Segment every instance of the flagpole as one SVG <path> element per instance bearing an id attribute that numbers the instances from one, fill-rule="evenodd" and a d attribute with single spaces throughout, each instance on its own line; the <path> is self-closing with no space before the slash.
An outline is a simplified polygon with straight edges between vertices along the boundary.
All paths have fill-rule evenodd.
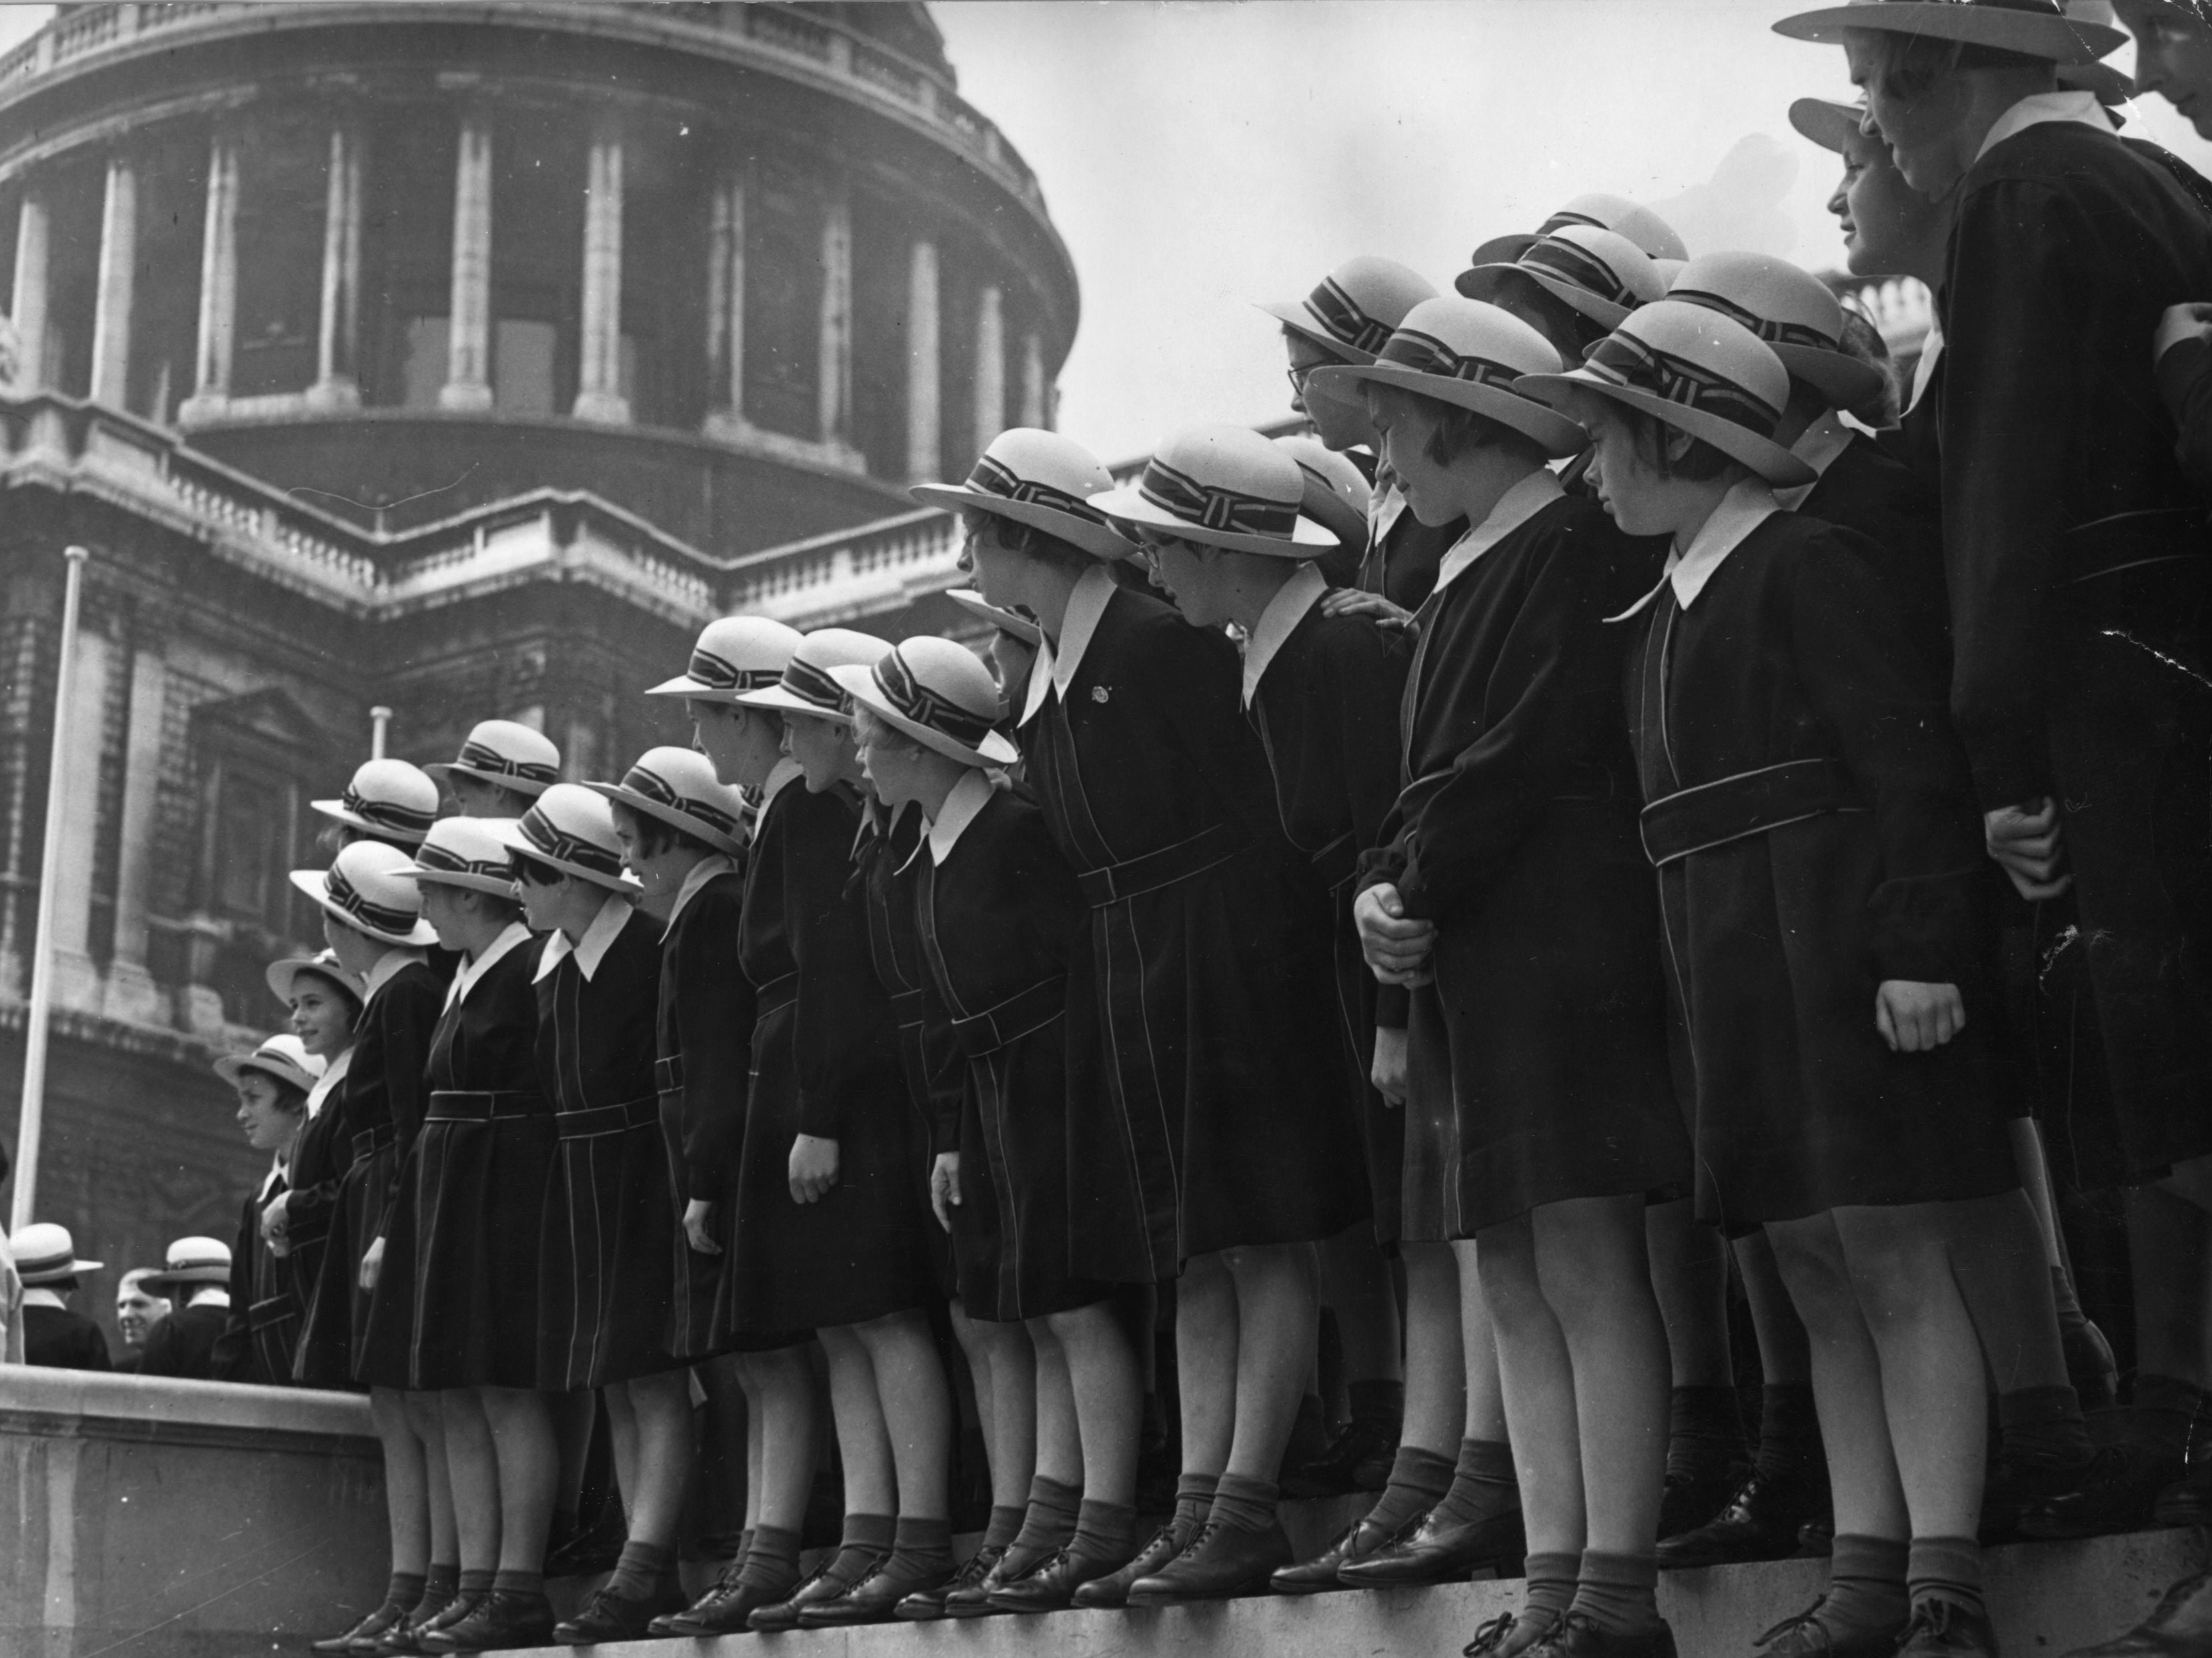
<path id="1" fill-rule="evenodd" d="M 386 756 L 388 726 L 393 712 L 391 708 L 380 705 L 371 708 L 372 732 L 371 758 L 380 759 Z"/>
<path id="2" fill-rule="evenodd" d="M 19 1230 L 34 1219 L 52 987 L 52 938 L 64 830 L 65 772 L 70 747 L 75 656 L 87 549 L 74 545 L 65 548 L 66 572 L 63 623 L 58 647 L 52 736 L 25 1041 L 24 1064 L 15 1165 L 10 1231 Z"/>

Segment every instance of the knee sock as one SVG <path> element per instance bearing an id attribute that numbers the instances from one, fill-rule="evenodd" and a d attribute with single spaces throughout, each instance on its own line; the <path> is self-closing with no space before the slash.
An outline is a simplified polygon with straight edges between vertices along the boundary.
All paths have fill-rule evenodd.
<path id="1" fill-rule="evenodd" d="M 1833 1636 L 1857 1631 L 1900 1631 L 1909 1617 L 1910 1605 L 1907 1590 L 1908 1547 L 1904 1542 L 1861 1534 L 1839 1533 L 1833 1539 L 1830 1583 L 1817 1609 L 1817 1621 Z"/>
<path id="2" fill-rule="evenodd" d="M 456 1598 L 473 1603 L 479 1600 L 492 1588 L 495 1570 L 489 1569 L 465 1569 L 459 1573 Z"/>
<path id="3" fill-rule="evenodd" d="M 1516 1476 L 1510 1446 L 1504 1442 L 1468 1438 L 1462 1441 L 1453 1479 L 1446 1495 L 1432 1511 L 1436 1519 L 1465 1526 L 1518 1511 L 1520 1503 Z"/>
<path id="4" fill-rule="evenodd" d="M 1517 1618 L 1525 1619 L 1534 1614 L 1546 1616 L 1554 1627 L 1575 1602 L 1581 1563 L 1579 1555 L 1571 1552 L 1528 1554 L 1524 1564 L 1525 1580 L 1523 1605 Z"/>
<path id="5" fill-rule="evenodd" d="M 1626 1555 L 1585 1550 L 1581 1558 L 1579 1574 L 1571 1612 L 1587 1618 L 1607 1634 L 1627 1635 L 1649 1631 L 1660 1620 L 1656 1600 L 1657 1567 L 1656 1554 Z"/>
<path id="6" fill-rule="evenodd" d="M 1346 1388 L 1349 1421 L 1357 1424 L 1370 1424 L 1385 1430 L 1395 1439 L 1402 1424 L 1404 1386 L 1400 1381 L 1370 1380 L 1350 1382 Z"/>
<path id="7" fill-rule="evenodd" d="M 386 1597 L 386 1605 L 410 1610 L 418 1605 L 422 1598 L 426 1579 L 424 1574 L 394 1571 L 390 1577 Z"/>
<path id="8" fill-rule="evenodd" d="M 2085 1467 L 2094 1454 L 2077 1395 L 2071 1385 L 2057 1385 L 2015 1390 L 1998 1396 L 1996 1414 L 2002 1448 L 2014 1459 L 2042 1466 Z"/>
<path id="9" fill-rule="evenodd" d="M 891 1552 L 896 1540 L 896 1521 L 890 1515 L 848 1513 L 844 1518 L 840 1549 L 830 1569 L 847 1585 L 858 1582 L 874 1558 Z"/>
<path id="10" fill-rule="evenodd" d="M 542 1571 L 514 1570 L 501 1570 L 495 1574 L 492 1587 L 494 1592 L 530 1598 L 544 1599 L 544 1578 Z"/>
<path id="11" fill-rule="evenodd" d="M 1671 1392 L 1668 1473 L 1675 1476 L 1701 1477 L 1743 1456 L 1745 1436 L 1736 1394 L 1731 1387 L 1675 1387 Z"/>
<path id="12" fill-rule="evenodd" d="M 1012 1545 L 1024 1521 L 1026 1511 L 1024 1507 L 1017 1505 L 993 1505 L 983 1536 L 981 1546 L 1003 1548 Z"/>
<path id="13" fill-rule="evenodd" d="M 2137 1376 L 2125 1434 L 2127 1442 L 2155 1461 L 2185 1464 L 2191 1443 L 2192 1424 L 2206 1397 L 2203 1390 L 2180 1378 L 2149 1373 Z"/>
<path id="14" fill-rule="evenodd" d="M 948 1520 L 901 1517 L 895 1522 L 893 1564 L 901 1571 L 918 1577 L 930 1576 L 939 1577 L 949 1575 L 953 1566 L 951 1526 Z"/>
<path id="15" fill-rule="evenodd" d="M 1395 1533 L 1425 1515 L 1445 1497 L 1455 1481 L 1455 1466 L 1437 1453 L 1401 1444 L 1397 1451 L 1389 1484 L 1368 1516 L 1371 1522 L 1387 1533 Z"/>
<path id="16" fill-rule="evenodd" d="M 1206 1522 L 1216 1494 L 1219 1476 L 1186 1473 L 1179 1477 L 1173 1520 L 1177 1546 L 1187 1546 Z"/>
<path id="17" fill-rule="evenodd" d="M 1256 1532 L 1267 1530 L 1277 1523 L 1279 1487 L 1272 1482 L 1225 1473 L 1219 1478 L 1207 1519 L 1239 1530 Z"/>
<path id="18" fill-rule="evenodd" d="M 750 1545 L 738 1574 L 738 1582 L 744 1587 L 772 1592 L 794 1585 L 799 1574 L 800 1540 L 797 1530 L 763 1524 L 753 1528 Z"/>
<path id="19" fill-rule="evenodd" d="M 1910 1545 L 1906 1577 L 1910 1600 L 1914 1608 L 1929 1600 L 1941 1600 L 1958 1604 L 1977 1615 L 1987 1615 L 1984 1600 L 1981 1552 L 1973 1537 L 1916 1537 Z"/>
<path id="20" fill-rule="evenodd" d="M 1072 1551 L 1094 1559 L 1127 1560 L 1133 1552 L 1135 1515 L 1133 1506 L 1086 1500 L 1080 1503 L 1076 1528 L 1070 1546 Z"/>
<path id="21" fill-rule="evenodd" d="M 420 1619 L 433 1615 L 453 1600 L 458 1589 L 459 1564 L 445 1564 L 433 1561 L 422 1579 L 422 1589 L 415 1606 L 415 1616 Z"/>
<path id="22" fill-rule="evenodd" d="M 1823 1445 L 1812 1389 L 1808 1384 L 1766 1385 L 1762 1390 L 1759 1443 L 1753 1463 L 1758 1472 L 1769 1479 L 1811 1475 L 1825 1483 L 1826 1469 Z"/>
<path id="23" fill-rule="evenodd" d="M 1024 1521 L 1011 1546 L 1011 1553 L 1043 1556 L 1066 1545 L 1073 1535 L 1079 1510 L 1080 1488 L 1041 1475 L 1034 1478 Z"/>
<path id="24" fill-rule="evenodd" d="M 653 1596 L 663 1576 L 670 1570 L 673 1562 L 673 1550 L 669 1546 L 641 1542 L 633 1538 L 625 1542 L 614 1572 L 605 1587 L 606 1591 L 631 1600 L 646 1600 Z"/>

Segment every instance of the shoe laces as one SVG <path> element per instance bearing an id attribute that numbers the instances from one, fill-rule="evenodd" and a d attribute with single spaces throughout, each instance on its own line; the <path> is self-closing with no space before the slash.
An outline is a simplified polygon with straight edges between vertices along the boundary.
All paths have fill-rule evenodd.
<path id="1" fill-rule="evenodd" d="M 1225 1522 L 1209 1519 L 1201 1524 L 1176 1558 L 1178 1561 L 1191 1559 L 1218 1530 L 1224 1528 Z"/>
<path id="2" fill-rule="evenodd" d="M 969 1587 L 980 1582 L 1003 1556 L 1003 1549 L 995 1556 L 987 1550 L 980 1549 L 960 1564 L 947 1588 L 955 1589 Z"/>
<path id="3" fill-rule="evenodd" d="M 1602 1632 L 1594 1619 L 1584 1613 L 1569 1610 L 1528 1652 L 1524 1658 L 1556 1658 L 1567 1649 L 1570 1637 L 1579 1631 L 1586 1631 L 1602 1641 Z"/>
<path id="4" fill-rule="evenodd" d="M 1030 1573 L 1024 1576 L 1032 1578 L 1042 1578 L 1068 1564 L 1073 1558 L 1071 1547 L 1063 1546 L 1054 1550 Z"/>
<path id="5" fill-rule="evenodd" d="M 1929 1598 L 1915 1606 L 1899 1646 L 1900 1651 L 1923 1636 L 1934 1646 L 1969 1651 L 1972 1631 L 1965 1626 L 1971 1616 L 1966 1608 L 1958 1603 L 1938 1598 Z"/>
<path id="6" fill-rule="evenodd" d="M 1826 1602 L 1825 1594 L 1806 1611 L 1779 1622 L 1755 1638 L 1753 1646 L 1765 1648 L 1793 1635 L 1806 1635 L 1816 1631 L 1820 1637 L 1819 1644 L 1808 1649 L 1822 1652 L 1827 1650 L 1829 1631 L 1819 1620 L 1819 1615 Z"/>
<path id="7" fill-rule="evenodd" d="M 1506 1613 L 1495 1617 L 1479 1625 L 1472 1638 L 1462 1649 L 1464 1658 L 1480 1658 L 1498 1649 L 1510 1635 L 1516 1623 L 1516 1614 Z"/>

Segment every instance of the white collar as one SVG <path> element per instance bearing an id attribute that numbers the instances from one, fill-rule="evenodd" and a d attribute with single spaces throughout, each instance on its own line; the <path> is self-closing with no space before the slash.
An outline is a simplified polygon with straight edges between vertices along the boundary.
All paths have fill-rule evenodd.
<path id="1" fill-rule="evenodd" d="M 1661 581 L 1628 609 L 1605 620 L 1608 623 L 1626 622 L 1648 609 L 1671 582 L 1680 607 L 1687 610 L 1717 568 L 1758 525 L 1780 508 L 1771 489 L 1759 480 L 1747 477 L 1731 488 L 1695 535 L 1687 552 L 1670 552 Z"/>
<path id="2" fill-rule="evenodd" d="M 2089 126 L 2108 133 L 2116 130 L 2108 112 L 2092 92 L 2061 90 L 2026 95 L 2004 112 L 1989 131 L 1976 155 L 1977 163 L 2000 143 L 2035 125 L 2053 123 L 2069 123 Z"/>
<path id="3" fill-rule="evenodd" d="M 694 865 L 680 886 L 672 905 L 662 936 L 664 939 L 673 931 L 677 921 L 688 904 L 708 883 L 721 874 L 735 872 L 736 864 L 726 854 L 714 853 Z"/>
<path id="4" fill-rule="evenodd" d="M 1904 411 L 1909 413 L 1918 405 L 1932 378 L 1932 374 L 1944 348 L 1944 337 L 1940 323 L 1931 318 L 1915 367 L 1912 382 Z"/>
<path id="5" fill-rule="evenodd" d="M 942 867 L 965 829 L 975 820 L 996 793 L 990 777 L 982 768 L 970 768 L 956 782 L 945 798 L 937 817 L 929 823 L 927 840 L 933 865 Z"/>
<path id="6" fill-rule="evenodd" d="M 380 990 L 408 965 L 422 962 L 427 958 L 422 950 L 410 946 L 389 949 L 365 976 L 363 1005 L 374 999 Z"/>
<path id="7" fill-rule="evenodd" d="M 20 1305 L 25 1308 L 37 1306 L 66 1310 L 66 1304 L 60 1293 L 45 1286 L 25 1286 L 22 1290 Z"/>
<path id="8" fill-rule="evenodd" d="M 510 922 L 485 950 L 473 960 L 463 963 L 454 975 L 444 1005 L 449 1009 L 460 1002 L 495 963 L 512 950 L 528 943 L 532 935 L 520 921 Z"/>
<path id="9" fill-rule="evenodd" d="M 556 928 L 549 936 L 532 981 L 543 981 L 565 959 L 573 955 L 582 976 L 587 982 L 593 977 L 596 969 L 632 914 L 632 902 L 627 895 L 611 891 L 579 941 L 572 945 L 565 932 Z"/>
<path id="10" fill-rule="evenodd" d="M 1243 707 L 1249 708 L 1267 666 L 1285 641 L 1328 590 L 1328 582 L 1315 562 L 1304 562 L 1269 600 L 1244 645 L 1242 685 Z"/>
<path id="11" fill-rule="evenodd" d="M 231 1305 L 227 1287 L 208 1284 L 198 1287 L 185 1303 L 186 1306 L 207 1305 L 227 1309 Z"/>
<path id="12" fill-rule="evenodd" d="M 259 1189 L 257 1203 L 265 1203 L 279 1181 L 284 1178 L 288 1171 L 287 1161 L 281 1153 L 272 1157 L 272 1164 Z"/>
<path id="13" fill-rule="evenodd" d="M 1507 489 L 1480 525 L 1474 525 L 1446 553 L 1439 567 L 1434 590 L 1441 590 L 1480 557 L 1565 492 L 1556 474 L 1541 467 Z"/>
<path id="14" fill-rule="evenodd" d="M 1829 468 L 1851 442 L 1854 434 L 1838 410 L 1831 409 L 1810 424 L 1791 446 L 1791 452 L 1811 466 L 1817 476 L 1810 483 L 1773 491 L 1776 501 L 1784 510 L 1798 511 Z"/>
<path id="15" fill-rule="evenodd" d="M 1049 638 L 1041 641 L 1031 675 L 1022 724 L 1041 709 L 1048 689 L 1056 690 L 1064 700 L 1097 625 L 1119 586 L 1103 564 L 1095 564 L 1082 573 L 1071 592 L 1064 612 L 1057 647 Z"/>
<path id="16" fill-rule="evenodd" d="M 1389 533 L 1407 507 L 1407 501 L 1393 474 L 1378 463 L 1376 477 L 1367 503 L 1370 547 L 1378 545 Z"/>
<path id="17" fill-rule="evenodd" d="M 321 1076 L 317 1078 L 308 1092 L 306 1108 L 310 1121 L 319 1114 L 327 1098 L 345 1078 L 349 1071 L 353 1051 L 350 1046 L 333 1060 L 329 1062 Z"/>
<path id="18" fill-rule="evenodd" d="M 787 755 L 779 757 L 762 785 L 758 804 L 758 817 L 764 817 L 769 805 L 784 786 L 802 775 L 802 769 L 795 760 Z"/>

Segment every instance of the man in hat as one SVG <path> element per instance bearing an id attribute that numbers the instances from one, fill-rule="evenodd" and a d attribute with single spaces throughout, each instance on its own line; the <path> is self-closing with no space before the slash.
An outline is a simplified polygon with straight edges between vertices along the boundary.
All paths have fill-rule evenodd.
<path id="1" fill-rule="evenodd" d="M 181 1303 L 170 1315 L 160 1321 L 148 1338 L 137 1372 L 143 1376 L 163 1376 L 205 1380 L 216 1379 L 216 1347 L 228 1321 L 231 1249 L 217 1239 L 191 1236 L 172 1242 L 167 1249 L 165 1267 L 148 1276 L 148 1285 Z"/>
<path id="2" fill-rule="evenodd" d="M 79 1274 L 101 1270 L 103 1263 L 76 1258 L 70 1230 L 57 1223 L 32 1223 L 17 1230 L 10 1242 L 22 1291 L 23 1362 L 34 1365 L 106 1371 L 112 1368 L 106 1344 L 95 1322 L 70 1307 L 64 1297 L 78 1287 Z"/>
<path id="3" fill-rule="evenodd" d="M 148 1290 L 145 1281 L 159 1269 L 138 1266 L 125 1272 L 118 1283 L 116 1303 L 116 1321 L 125 1351 L 113 1359 L 113 1368 L 119 1373 L 137 1374 L 152 1330 L 173 1310 L 169 1300 Z"/>

